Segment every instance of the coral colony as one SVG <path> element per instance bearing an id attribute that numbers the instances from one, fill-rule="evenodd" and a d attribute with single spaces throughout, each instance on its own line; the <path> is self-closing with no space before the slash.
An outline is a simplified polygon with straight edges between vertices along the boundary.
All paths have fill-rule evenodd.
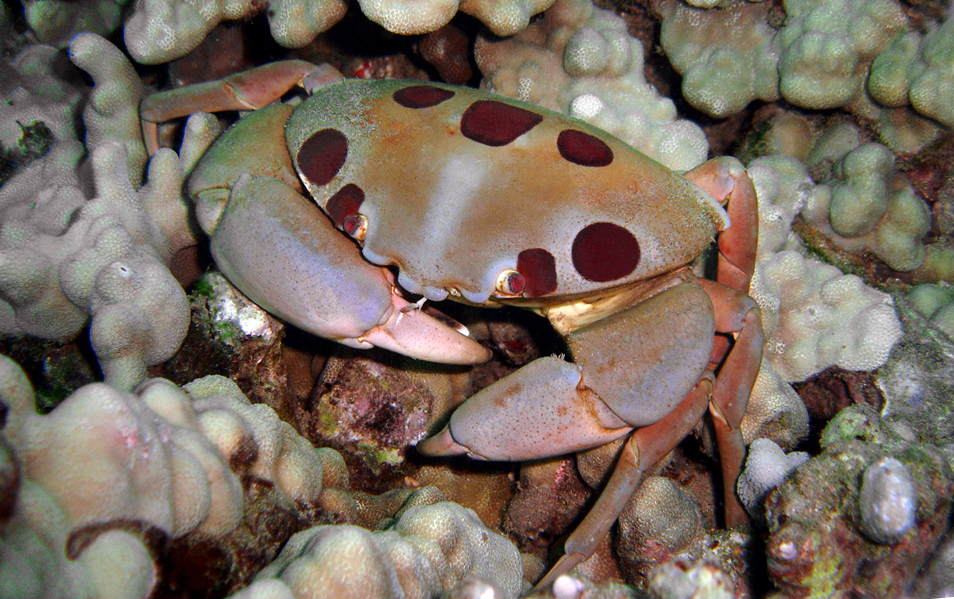
<path id="1" fill-rule="evenodd" d="M 0 334 L 0 599 L 408 597 L 953 597 L 954 585 L 954 21 L 944 3 L 888 0 L 656 0 L 640 3 L 580 0 L 284 0 L 193 3 L 185 0 L 25 0 L 0 7 Z M 225 77 L 282 58 L 297 60 L 231 77 L 238 100 L 211 83 L 196 95 L 178 85 Z M 445 298 L 531 308 L 536 312 L 448 307 Z M 434 459 L 449 452 L 491 461 Z M 353 77 L 414 80 L 367 83 Z"/>

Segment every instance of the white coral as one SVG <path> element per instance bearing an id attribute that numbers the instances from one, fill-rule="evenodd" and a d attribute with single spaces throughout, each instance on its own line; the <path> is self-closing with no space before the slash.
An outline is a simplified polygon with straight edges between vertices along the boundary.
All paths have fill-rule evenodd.
<path id="1" fill-rule="evenodd" d="M 342 457 L 331 450 L 314 448 L 264 405 L 252 405 L 234 383 L 222 377 L 199 379 L 185 392 L 162 378 L 149 380 L 132 395 L 103 384 L 91 384 L 76 391 L 46 416 L 35 412 L 33 391 L 23 372 L 10 359 L 0 356 L 0 400 L 10 409 L 4 431 L 20 465 L 20 487 L 11 521 L 5 523 L 0 540 L 0 588 L 20 590 L 16 597 L 147 597 L 158 576 L 151 556 L 140 535 L 129 532 L 133 522 L 142 530 L 157 529 L 174 539 L 195 531 L 214 536 L 227 534 L 243 520 L 245 507 L 242 486 L 230 463 L 243 464 L 290 499 L 318 504 L 329 483 L 342 487 L 348 485 Z M 228 445 L 222 436 L 236 430 L 244 442 Z M 231 427 L 207 426 L 211 417 L 230 419 Z M 87 545 L 77 534 L 86 530 L 91 539 Z"/>
<path id="2" fill-rule="evenodd" d="M 950 68 L 954 61 L 954 19 L 948 18 L 943 24 L 924 35 L 914 30 L 896 37 L 890 46 L 875 59 L 871 66 L 868 88 L 874 100 L 887 107 L 900 107 L 911 103 L 917 111 L 932 118 L 949 127 L 954 126 L 954 71 Z"/>
<path id="3" fill-rule="evenodd" d="M 92 317 L 91 337 L 108 383 L 129 390 L 146 377 L 146 367 L 167 360 L 183 341 L 191 315 L 184 292 L 167 267 L 178 251 L 196 243 L 181 185 L 190 159 L 183 160 L 171 149 L 162 149 L 151 158 L 145 178 L 146 152 L 142 142 L 137 110 L 143 87 L 128 59 L 109 42 L 94 34 L 81 34 L 71 44 L 71 59 L 92 74 L 95 84 L 85 110 L 87 157 L 80 142 L 70 139 L 59 140 L 46 156 L 6 183 L 0 193 L 0 333 L 27 334 L 51 340 L 74 337 Z M 189 140 L 184 147 L 191 156 L 200 150 Z M 206 139 L 192 128 L 190 136 Z"/>
<path id="4" fill-rule="evenodd" d="M 769 491 L 784 482 L 797 467 L 807 462 L 810 456 L 804 452 L 794 452 L 787 454 L 779 446 L 769 439 L 756 439 L 749 447 L 744 469 L 737 482 L 737 492 L 742 503 L 752 517 L 762 517 L 762 502 Z"/>
<path id="5" fill-rule="evenodd" d="M 136 11 L 127 23 L 124 34 L 127 48 L 139 63 L 152 64 L 167 62 L 183 56 L 199 45 L 206 35 L 220 22 L 248 17 L 261 10 L 261 4 L 252 0 L 143 0 L 137 3 Z M 511 35 L 526 27 L 531 17 L 550 6 L 554 0 L 359 0 L 358 5 L 367 17 L 393 33 L 408 35 L 428 33 L 444 26 L 460 11 L 475 17 L 485 24 L 494 34 L 502 36 Z M 280 45 L 291 48 L 302 47 L 312 42 L 318 34 L 338 23 L 346 14 L 348 3 L 343 0 L 272 0 L 269 4 L 268 18 L 271 34 Z"/>
<path id="6" fill-rule="evenodd" d="M 766 340 L 766 356 L 786 381 L 801 381 L 833 364 L 848 370 L 872 370 L 884 364 L 893 346 L 901 336 L 902 331 L 890 296 L 866 286 L 858 276 L 844 274 L 837 268 L 789 250 L 758 263 L 749 294 L 762 306 L 777 306 L 777 318 L 770 308 L 763 310 Z"/>
<path id="7" fill-rule="evenodd" d="M 866 286 L 858 276 L 845 275 L 837 268 L 806 256 L 796 238 L 788 234 L 788 228 L 799 210 L 825 213 L 819 207 L 831 200 L 827 187 L 813 185 L 805 167 L 797 159 L 786 156 L 772 156 L 755 160 L 749 167 L 759 196 L 760 232 L 758 260 L 749 293 L 761 306 L 766 342 L 765 357 L 785 381 L 800 381 L 832 365 L 851 370 L 872 370 L 884 364 L 895 342 L 900 338 L 901 328 L 890 296 Z"/>
<path id="8" fill-rule="evenodd" d="M 665 0 L 657 5 L 664 18 L 660 34 L 660 41 L 676 70 L 683 74 L 682 91 L 689 103 L 714 117 L 724 117 L 741 111 L 752 101 L 758 99 L 773 101 L 780 98 L 778 67 L 780 51 L 775 29 L 769 26 L 766 16 L 771 8 L 768 3 L 729 2 L 715 10 L 706 10 L 690 6 L 678 0 Z"/>
<path id="9" fill-rule="evenodd" d="M 826 184 L 831 193 L 815 195 L 802 212 L 806 219 L 842 248 L 850 250 L 869 249 L 895 270 L 912 271 L 925 262 L 926 250 L 922 240 L 930 229 L 931 216 L 929 207 L 916 193 L 907 177 L 897 169 L 895 156 L 887 147 L 876 143 L 867 143 L 846 153 L 833 165 L 833 177 Z"/>
<path id="10" fill-rule="evenodd" d="M 907 29 L 907 19 L 901 6 L 894 0 L 868 0 L 861 2 L 846 0 L 833 0 L 822 2 L 815 0 L 789 0 L 785 5 L 788 20 L 779 34 L 782 53 L 778 68 L 780 76 L 780 89 L 783 96 L 795 105 L 815 109 L 838 107 L 849 103 L 861 94 L 870 62 L 889 45 L 896 35 Z"/>
<path id="11" fill-rule="evenodd" d="M 466 578 L 476 578 L 494 589 L 493 597 L 516 597 L 522 588 L 523 567 L 519 553 L 509 540 L 486 527 L 473 511 L 450 502 L 408 508 L 390 529 L 373 532 L 354 526 L 319 526 L 294 535 L 274 562 L 259 573 L 256 582 L 232 597 L 233 599 L 312 598 L 353 597 L 367 599 L 388 599 L 394 597 L 434 597 L 451 591 Z"/>

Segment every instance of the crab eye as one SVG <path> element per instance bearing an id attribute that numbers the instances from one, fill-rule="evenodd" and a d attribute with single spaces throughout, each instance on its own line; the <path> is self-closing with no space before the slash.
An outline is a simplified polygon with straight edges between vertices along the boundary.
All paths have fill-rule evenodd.
<path id="1" fill-rule="evenodd" d="M 367 231 L 368 222 L 366 217 L 361 214 L 356 214 L 345 218 L 342 225 L 344 232 L 359 241 L 363 241 Z"/>
<path id="2" fill-rule="evenodd" d="M 524 276 L 517 271 L 508 269 L 499 274 L 496 284 L 496 288 L 499 293 L 506 295 L 520 295 L 526 287 L 526 280 Z"/>

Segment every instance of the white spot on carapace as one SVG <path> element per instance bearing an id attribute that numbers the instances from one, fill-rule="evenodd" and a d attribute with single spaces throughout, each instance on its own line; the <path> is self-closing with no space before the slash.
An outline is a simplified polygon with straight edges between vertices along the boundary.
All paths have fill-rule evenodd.
<path id="1" fill-rule="evenodd" d="M 442 221 L 447 213 L 457 214 L 459 221 L 463 219 L 468 212 L 467 208 L 472 202 L 475 195 L 480 189 L 487 175 L 490 166 L 486 160 L 476 160 L 467 155 L 461 156 L 451 156 L 441 167 L 439 178 L 431 193 L 427 217 L 424 222 L 430 223 Z"/>
<path id="2" fill-rule="evenodd" d="M 424 217 L 422 221 L 426 231 L 422 239 L 423 246 L 434 255 L 442 254 L 446 248 L 456 246 L 466 226 L 465 220 L 472 215 L 472 209 L 488 175 L 493 166 L 487 159 L 481 160 L 469 155 L 449 156 L 440 167 L 438 178 L 429 195 Z"/>

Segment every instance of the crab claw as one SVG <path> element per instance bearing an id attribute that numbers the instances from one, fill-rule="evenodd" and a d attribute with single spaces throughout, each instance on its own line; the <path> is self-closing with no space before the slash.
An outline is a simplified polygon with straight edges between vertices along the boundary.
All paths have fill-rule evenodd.
<path id="1" fill-rule="evenodd" d="M 607 443 L 630 432 L 633 427 L 614 414 L 599 397 L 583 383 L 580 367 L 556 357 L 546 357 L 538 359 L 480 391 L 457 408 L 446 427 L 436 435 L 419 443 L 416 450 L 427 456 L 442 456 L 466 454 L 475 459 L 490 460 L 524 461 L 579 451 Z"/>
<path id="2" fill-rule="evenodd" d="M 341 343 L 361 348 L 376 346 L 418 359 L 453 364 L 474 364 L 488 360 L 491 356 L 491 351 L 420 309 L 419 305 L 405 301 L 392 286 L 391 303 L 392 308 L 383 324 L 374 327 L 354 339 L 340 339 Z"/>
<path id="3" fill-rule="evenodd" d="M 354 244 L 339 233 L 320 209 L 287 184 L 271 177 L 253 177 L 243 174 L 234 184 L 224 207 L 210 222 L 210 247 L 217 264 L 226 277 L 253 301 L 271 313 L 311 333 L 358 348 L 383 347 L 414 358 L 453 364 L 479 363 L 491 357 L 489 350 L 398 296 L 388 271 L 363 260 Z M 202 203 L 220 205 L 218 188 L 196 193 L 197 212 L 203 212 Z"/>

